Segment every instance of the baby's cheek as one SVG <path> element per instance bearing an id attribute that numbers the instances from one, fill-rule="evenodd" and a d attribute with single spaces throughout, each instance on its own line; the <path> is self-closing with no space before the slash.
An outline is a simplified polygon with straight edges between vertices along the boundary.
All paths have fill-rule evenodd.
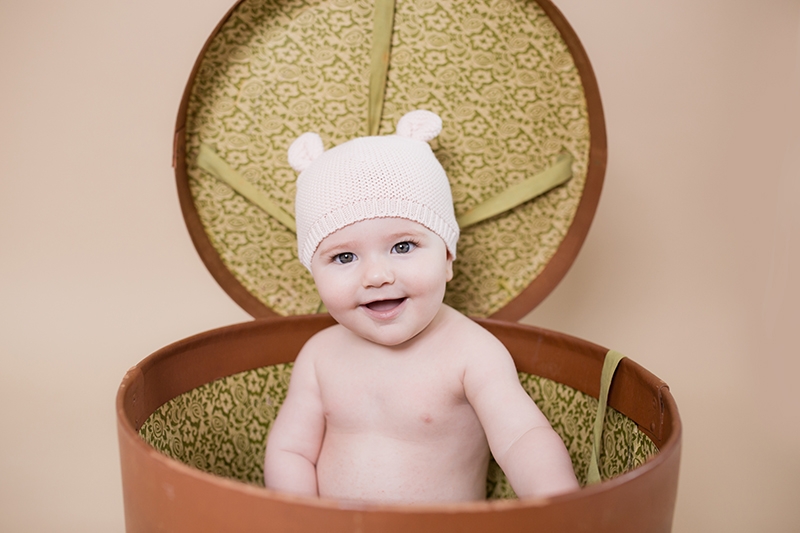
<path id="1" fill-rule="evenodd" d="M 340 305 L 343 296 L 341 288 L 325 279 L 315 279 L 315 285 L 323 303 L 329 310 L 333 307 Z"/>

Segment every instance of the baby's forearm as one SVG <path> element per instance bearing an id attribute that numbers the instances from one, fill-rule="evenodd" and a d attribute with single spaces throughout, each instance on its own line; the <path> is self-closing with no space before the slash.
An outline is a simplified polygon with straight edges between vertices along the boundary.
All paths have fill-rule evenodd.
<path id="1" fill-rule="evenodd" d="M 316 469 L 315 465 L 302 455 L 294 452 L 283 450 L 272 450 L 268 447 L 266 455 L 264 473 L 265 486 L 271 489 L 294 494 L 310 496 L 318 496 Z"/>
<path id="2" fill-rule="evenodd" d="M 496 459 L 506 475 L 512 487 L 520 498 L 527 497 L 545 497 L 572 491 L 579 488 L 569 455 L 559 435 L 549 427 L 541 426 L 530 430 L 513 443 L 504 454 Z"/>

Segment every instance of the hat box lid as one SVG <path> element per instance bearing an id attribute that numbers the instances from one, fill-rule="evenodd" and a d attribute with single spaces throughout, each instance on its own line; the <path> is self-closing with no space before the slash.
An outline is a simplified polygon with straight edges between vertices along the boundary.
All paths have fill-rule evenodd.
<path id="1" fill-rule="evenodd" d="M 607 161 L 605 126 L 598 88 L 586 53 L 563 15 L 547 0 L 418 0 L 397 2 L 379 134 L 392 133 L 400 116 L 414 109 L 429 109 L 443 118 L 443 131 L 431 144 L 451 182 L 455 211 L 461 223 L 477 205 L 516 191 L 559 166 L 566 169 L 565 183 L 544 186 L 537 197 L 520 199 L 507 210 L 463 228 L 445 302 L 469 316 L 518 320 L 541 302 L 565 275 L 585 239 L 598 202 Z M 291 142 L 307 130 L 319 133 L 328 148 L 367 133 L 370 66 L 374 3 L 366 0 L 268 1 L 238 1 L 215 29 L 196 61 L 181 102 L 175 131 L 174 164 L 182 212 L 194 244 L 213 277 L 241 307 L 256 318 L 316 313 L 322 308 L 311 275 L 297 260 L 296 239 L 291 227 L 296 177 L 286 158 Z"/>

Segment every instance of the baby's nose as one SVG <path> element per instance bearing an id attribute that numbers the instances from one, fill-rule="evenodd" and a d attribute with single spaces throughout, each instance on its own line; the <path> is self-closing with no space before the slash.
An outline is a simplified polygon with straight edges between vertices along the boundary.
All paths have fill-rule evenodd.
<path id="1" fill-rule="evenodd" d="M 389 261 L 378 259 L 366 262 L 363 274 L 363 284 L 365 288 L 372 287 L 379 287 L 384 285 L 393 283 L 395 279 L 394 274 Z"/>

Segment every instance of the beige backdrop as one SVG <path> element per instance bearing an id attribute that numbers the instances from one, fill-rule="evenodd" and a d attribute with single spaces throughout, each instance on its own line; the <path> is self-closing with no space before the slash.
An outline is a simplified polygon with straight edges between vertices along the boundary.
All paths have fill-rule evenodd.
<path id="1" fill-rule="evenodd" d="M 595 68 L 605 105 L 611 153 L 605 187 L 595 222 L 578 260 L 557 291 L 524 321 L 564 331 L 622 351 L 671 384 L 685 424 L 684 455 L 674 531 L 800 532 L 800 405 L 795 392 L 800 366 L 794 335 L 800 324 L 800 119 L 800 3 L 796 0 L 673 0 L 669 2 L 556 0 L 582 39 Z M 123 372 L 152 351 L 195 332 L 249 319 L 215 284 L 194 251 L 181 218 L 170 166 L 173 124 L 183 87 L 201 45 L 233 0 L 139 0 L 135 2 L 24 0 L 1 0 L 0 17 L 0 531 L 120 532 L 123 518 L 113 403 Z"/>

